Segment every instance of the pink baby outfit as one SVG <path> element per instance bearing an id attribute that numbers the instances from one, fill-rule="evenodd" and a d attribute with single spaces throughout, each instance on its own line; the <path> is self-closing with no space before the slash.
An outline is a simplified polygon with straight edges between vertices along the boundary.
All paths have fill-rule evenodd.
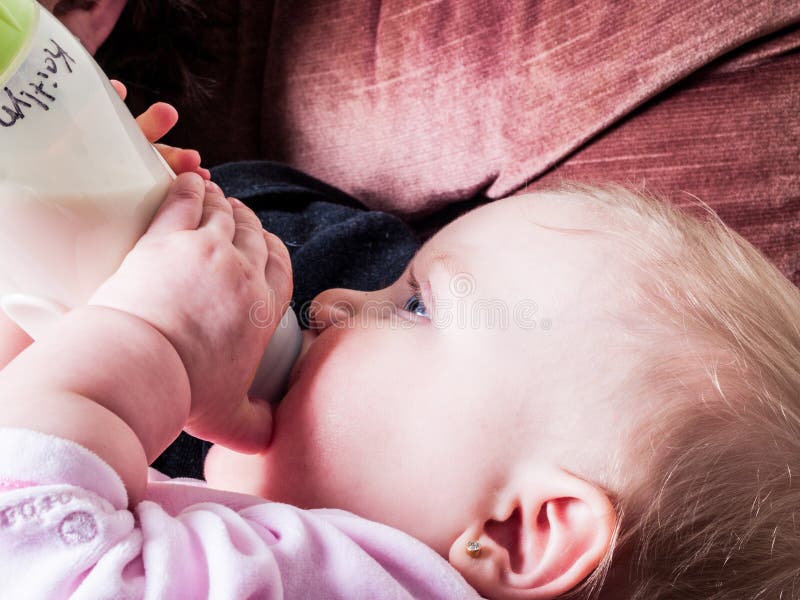
<path id="1" fill-rule="evenodd" d="M 422 543 L 397 530 L 338 510 L 304 510 L 250 496 L 212 489 L 197 479 L 170 479 L 151 468 L 146 498 L 129 512 L 126 491 L 117 473 L 94 453 L 72 441 L 24 429 L 0 427 L 0 597 L 29 599 L 177 599 L 212 598 L 221 600 L 282 598 L 287 599 L 467 599 L 480 597 L 447 562 Z"/>

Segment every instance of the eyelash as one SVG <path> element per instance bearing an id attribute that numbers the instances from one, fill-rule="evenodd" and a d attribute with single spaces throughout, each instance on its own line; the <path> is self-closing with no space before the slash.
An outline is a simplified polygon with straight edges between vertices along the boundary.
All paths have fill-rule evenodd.
<path id="1" fill-rule="evenodd" d="M 403 310 L 424 318 L 430 318 L 427 313 L 427 309 L 424 304 L 421 298 L 421 288 L 418 282 L 410 272 L 406 281 L 409 288 L 412 292 L 412 296 L 408 298 L 403 307 Z M 424 311 L 421 315 L 418 311 L 420 306 Z"/>

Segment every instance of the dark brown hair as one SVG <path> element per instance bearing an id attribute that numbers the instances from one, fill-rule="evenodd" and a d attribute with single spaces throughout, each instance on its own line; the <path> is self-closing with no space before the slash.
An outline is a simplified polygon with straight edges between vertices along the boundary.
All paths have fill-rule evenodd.
<path id="1" fill-rule="evenodd" d="M 198 76 L 199 66 L 206 57 L 196 39 L 196 28 L 208 18 L 197 0 L 129 0 L 108 40 L 99 49 L 95 58 L 110 77 L 123 81 L 129 89 L 128 103 L 136 114 L 154 102 L 160 99 L 185 108 L 201 106 L 210 96 L 215 82 L 207 78 Z"/>

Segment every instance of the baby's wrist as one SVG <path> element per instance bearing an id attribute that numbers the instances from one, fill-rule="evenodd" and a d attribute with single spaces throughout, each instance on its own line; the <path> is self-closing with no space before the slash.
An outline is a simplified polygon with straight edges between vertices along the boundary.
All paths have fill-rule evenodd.
<path id="1" fill-rule="evenodd" d="M 98 304 L 90 304 L 74 310 L 64 317 L 62 336 L 69 338 L 69 331 L 74 330 L 79 336 L 79 349 L 65 348 L 72 356 L 83 355 L 91 369 L 94 381 L 74 381 L 77 390 L 114 413 L 127 423 L 140 439 L 150 463 L 177 437 L 183 428 L 189 415 L 191 400 L 188 374 L 179 354 L 167 336 L 147 320 L 123 310 Z"/>

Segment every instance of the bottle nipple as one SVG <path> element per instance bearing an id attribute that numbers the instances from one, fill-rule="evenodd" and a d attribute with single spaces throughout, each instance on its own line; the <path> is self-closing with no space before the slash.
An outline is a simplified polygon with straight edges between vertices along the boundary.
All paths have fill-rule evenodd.
<path id="1" fill-rule="evenodd" d="M 292 368 L 299 355 L 302 344 L 302 333 L 296 315 L 290 307 L 283 316 L 263 354 L 249 392 L 251 397 L 267 399 L 274 402 L 278 401 L 286 389 Z"/>

